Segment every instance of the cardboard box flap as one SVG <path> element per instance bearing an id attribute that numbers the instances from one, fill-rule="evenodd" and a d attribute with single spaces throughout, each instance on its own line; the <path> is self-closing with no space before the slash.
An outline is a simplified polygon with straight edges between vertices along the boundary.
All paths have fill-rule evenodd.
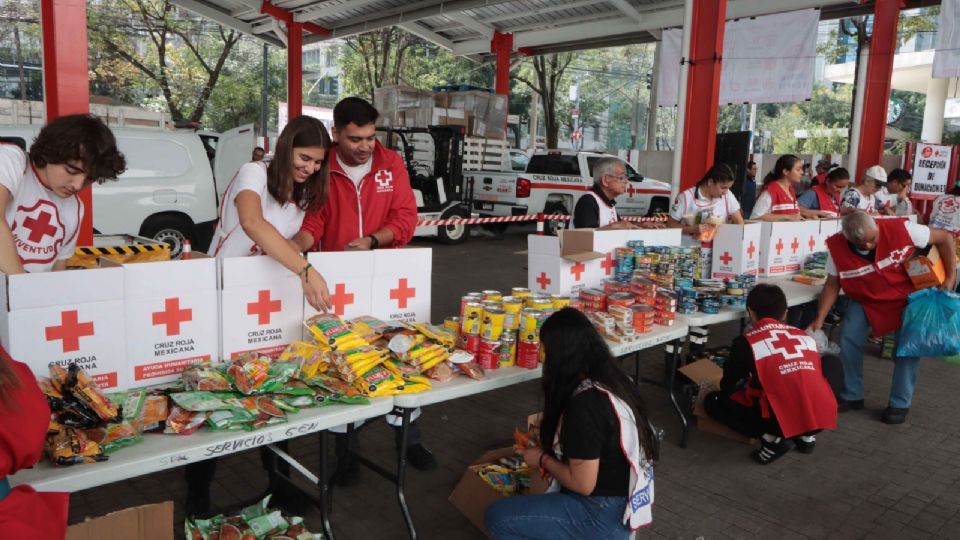
<path id="1" fill-rule="evenodd" d="M 123 510 L 92 519 L 69 527 L 65 540 L 172 540 L 174 536 L 173 525 L 173 502 L 168 501 L 163 503 L 146 505 Z"/>
<path id="2" fill-rule="evenodd" d="M 201 253 L 195 253 L 190 260 L 129 263 L 123 264 L 125 285 L 128 298 L 138 298 L 185 294 L 194 291 L 202 291 L 217 290 L 217 270 L 216 259 Z"/>
<path id="3" fill-rule="evenodd" d="M 558 237 L 545 235 L 528 235 L 528 255 L 542 255 L 559 256 L 560 252 L 560 241 Z"/>
<path id="4" fill-rule="evenodd" d="M 377 274 L 390 275 L 401 269 L 405 272 L 420 271 L 425 275 L 430 274 L 432 267 L 432 248 L 410 248 L 408 249 L 386 249 L 374 251 L 373 272 Z"/>
<path id="5" fill-rule="evenodd" d="M 343 252 L 312 252 L 307 254 L 307 259 L 317 270 L 322 276 L 335 275 L 346 275 L 358 277 L 369 277 L 374 275 L 374 251 L 345 251 Z"/>
<path id="6" fill-rule="evenodd" d="M 300 279 L 295 273 L 291 272 L 269 256 L 253 256 L 251 257 L 239 257 L 219 259 L 223 290 L 247 287 L 257 287 L 267 284 L 301 288 Z"/>
<path id="7" fill-rule="evenodd" d="M 719 385 L 723 375 L 723 369 L 711 360 L 707 359 L 702 359 L 686 365 L 682 367 L 678 370 L 695 383 L 701 385 Z"/>
<path id="8" fill-rule="evenodd" d="M 72 270 L 60 272 L 30 273 L 6 276 L 9 302 L 8 306 L 11 311 L 29 309 L 119 300 L 124 298 L 123 275 L 121 268 L 99 268 L 95 269 Z"/>
<path id="9" fill-rule="evenodd" d="M 575 262 L 583 262 L 591 260 L 603 258 L 605 254 L 594 251 L 594 235 L 596 231 L 593 229 L 574 229 L 560 231 L 560 256 L 564 259 Z"/>

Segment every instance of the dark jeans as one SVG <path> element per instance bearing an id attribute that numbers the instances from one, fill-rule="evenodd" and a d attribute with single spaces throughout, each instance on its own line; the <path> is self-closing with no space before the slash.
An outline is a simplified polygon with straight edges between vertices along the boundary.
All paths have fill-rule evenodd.
<path id="1" fill-rule="evenodd" d="M 758 438 L 764 434 L 768 434 L 780 437 L 784 435 L 772 410 L 769 418 L 764 418 L 758 403 L 751 406 L 745 406 L 731 399 L 721 392 L 712 392 L 705 397 L 704 407 L 708 415 L 713 419 L 748 437 Z M 834 396 L 838 398 L 840 392 L 843 388 L 843 368 L 839 357 L 832 355 L 824 355 L 821 360 L 823 375 L 830 386 Z M 816 434 L 818 430 L 804 435 Z"/>

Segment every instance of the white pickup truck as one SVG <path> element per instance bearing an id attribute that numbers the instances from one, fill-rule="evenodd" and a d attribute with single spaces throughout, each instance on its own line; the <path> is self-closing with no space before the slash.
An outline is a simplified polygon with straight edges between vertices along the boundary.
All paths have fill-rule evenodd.
<path id="1" fill-rule="evenodd" d="M 595 153 L 558 150 L 536 152 L 530 159 L 525 171 L 518 174 L 481 171 L 464 171 L 465 176 L 474 176 L 474 211 L 485 216 L 505 216 L 530 215 L 539 213 L 572 215 L 577 199 L 591 189 L 593 182 L 592 174 L 594 164 L 600 159 L 613 156 Z M 622 216 L 642 216 L 669 211 L 671 184 L 645 178 L 624 161 L 625 170 L 629 180 L 627 192 L 617 198 L 617 211 Z M 563 226 L 564 221 L 547 221 L 547 232 L 552 233 Z"/>

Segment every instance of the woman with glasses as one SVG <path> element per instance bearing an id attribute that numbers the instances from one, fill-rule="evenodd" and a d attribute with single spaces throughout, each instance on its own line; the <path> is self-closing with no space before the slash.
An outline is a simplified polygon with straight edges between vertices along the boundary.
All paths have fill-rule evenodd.
<path id="1" fill-rule="evenodd" d="M 680 193 L 671 208 L 668 219 L 668 227 L 681 228 L 683 233 L 682 241 L 684 245 L 699 245 L 703 242 L 711 240 L 717 225 L 725 223 L 744 224 L 740 204 L 730 190 L 734 182 L 734 175 L 729 166 L 721 162 L 712 166 L 695 186 Z"/>

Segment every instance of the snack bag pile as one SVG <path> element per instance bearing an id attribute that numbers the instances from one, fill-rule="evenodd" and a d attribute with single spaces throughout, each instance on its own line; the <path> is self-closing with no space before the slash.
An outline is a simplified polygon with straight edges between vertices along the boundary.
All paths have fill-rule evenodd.
<path id="1" fill-rule="evenodd" d="M 303 518 L 299 517 L 284 516 L 279 510 L 271 511 L 268 506 L 270 497 L 269 495 L 258 503 L 243 509 L 239 515 L 231 516 L 219 515 L 209 519 L 187 519 L 184 525 L 185 537 L 189 540 L 319 540 L 323 538 L 323 534 L 311 534 L 305 527 Z"/>

